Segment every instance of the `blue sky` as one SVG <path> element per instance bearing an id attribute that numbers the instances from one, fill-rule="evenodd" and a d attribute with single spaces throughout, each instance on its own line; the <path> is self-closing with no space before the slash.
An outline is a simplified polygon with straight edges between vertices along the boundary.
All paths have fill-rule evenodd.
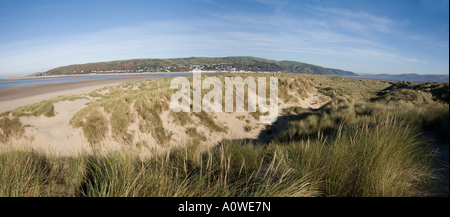
<path id="1" fill-rule="evenodd" d="M 449 0 L 378 0 L 334 1 L 316 0 L 309 1 L 267 0 L 217 1 L 207 0 L 137 1 L 133 0 L 123 1 L 112 0 L 96 1 L 42 1 L 0 0 L 0 77 L 25 75 L 36 72 L 40 72 L 64 65 L 137 58 L 170 58 L 200 56 L 210 57 L 217 56 L 253 56 L 277 60 L 293 60 L 333 68 L 348 70 L 358 73 L 384 73 L 399 74 L 403 73 L 440 74 L 449 72 Z"/>

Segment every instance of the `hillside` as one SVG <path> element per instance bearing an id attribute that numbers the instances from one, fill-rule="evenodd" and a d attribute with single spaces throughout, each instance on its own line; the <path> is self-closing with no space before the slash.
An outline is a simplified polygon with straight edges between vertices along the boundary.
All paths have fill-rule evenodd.
<path id="1" fill-rule="evenodd" d="M 255 72 L 281 72 L 300 73 L 324 75 L 357 76 L 355 73 L 336 69 L 331 69 L 304 63 L 292 61 L 277 61 L 251 57 L 215 57 L 211 58 L 203 57 L 193 57 L 189 58 L 161 59 L 137 59 L 92 63 L 64 66 L 53 69 L 41 74 L 44 75 L 83 74 L 92 73 L 130 73 L 153 72 L 176 72 L 189 71 L 196 68 L 200 68 L 205 71 L 236 72 L 250 71 Z"/>

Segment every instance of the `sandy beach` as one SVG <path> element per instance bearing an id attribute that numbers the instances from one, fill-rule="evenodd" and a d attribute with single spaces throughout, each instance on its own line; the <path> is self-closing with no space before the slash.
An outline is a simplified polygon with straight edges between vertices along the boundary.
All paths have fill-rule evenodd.
<path id="1" fill-rule="evenodd" d="M 0 79 L 0 80 L 4 80 L 6 81 L 11 80 L 30 79 L 36 79 L 55 78 L 66 78 L 70 77 L 89 76 L 102 76 L 121 75 L 140 75 L 144 76 L 147 75 L 152 76 L 162 74 L 166 74 L 169 72 L 144 72 L 140 73 L 105 73 L 97 74 L 99 73 L 80 74 L 76 74 L 56 75 L 50 75 L 36 76 L 16 77 L 9 77 L 4 79 Z M 192 72 L 171 72 L 168 74 L 181 74 L 190 73 Z"/>
<path id="2" fill-rule="evenodd" d="M 30 147 L 49 153 L 65 155 L 75 155 L 91 148 L 82 128 L 73 126 L 70 122 L 76 113 L 88 105 L 86 104 L 96 99 L 90 98 L 88 99 L 79 99 L 72 101 L 62 101 L 54 103 L 54 116 L 48 117 L 43 115 L 35 116 L 22 116 L 18 118 L 24 129 L 24 135 L 19 138 L 15 138 L 10 142 L 16 147 Z M 189 129 L 194 129 L 200 135 L 208 135 L 203 139 L 209 144 L 216 144 L 224 139 L 258 139 L 265 128 L 265 124 L 260 124 L 256 119 L 250 118 L 248 112 L 241 112 L 229 113 L 223 112 L 215 113 L 212 117 L 213 121 L 226 130 L 222 131 L 211 130 L 208 125 L 202 125 L 200 117 L 190 114 L 189 119 L 193 122 L 186 125 L 180 125 L 170 111 L 166 110 L 159 115 L 160 122 L 170 138 L 167 142 L 168 147 L 174 147 L 178 145 L 187 143 L 190 139 Z M 156 80 L 168 77 L 183 76 L 179 74 L 165 75 L 134 76 L 119 78 L 78 81 L 6 87 L 0 87 L 0 113 L 12 110 L 18 107 L 54 98 L 62 95 L 77 94 L 86 94 L 106 86 L 115 86 L 126 82 L 144 80 Z M 131 144 L 140 144 L 143 140 L 148 152 L 144 152 L 150 154 L 158 150 L 164 150 L 152 132 L 142 132 L 142 121 L 135 109 L 130 112 L 132 120 L 126 130 L 130 137 Z M 307 108 L 318 108 L 329 100 L 315 89 L 306 97 L 302 98 L 296 92 L 291 93 L 299 100 L 295 105 Z M 115 140 L 111 125 L 107 131 L 104 145 L 120 148 L 122 143 Z M 279 115 L 283 114 L 284 109 L 295 104 L 286 103 L 281 100 L 278 109 Z M 244 130 L 247 126 L 250 130 Z"/>
<path id="3" fill-rule="evenodd" d="M 112 86 L 131 81 L 160 79 L 165 77 L 176 76 L 174 75 L 153 75 L 149 74 L 148 76 L 142 76 L 118 78 L 92 80 L 68 82 L 54 83 L 18 86 L 6 87 L 0 87 L 0 113 L 14 109 L 18 107 L 38 102 L 56 97 L 61 95 L 74 94 L 80 94 L 87 93 L 105 86 Z"/>

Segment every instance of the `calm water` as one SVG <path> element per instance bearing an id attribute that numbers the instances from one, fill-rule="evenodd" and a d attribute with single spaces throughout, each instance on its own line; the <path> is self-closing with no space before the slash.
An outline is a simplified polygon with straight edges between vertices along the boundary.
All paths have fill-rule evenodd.
<path id="1" fill-rule="evenodd" d="M 48 78 L 44 78 L 22 79 L 16 79 L 12 80 L 0 79 L 0 87 L 21 86 L 25 85 L 42 84 L 51 83 L 68 82 L 72 81 L 95 80 L 102 79 L 123 78 L 128 77 L 151 76 L 159 76 L 164 75 L 168 76 L 181 75 L 192 75 L 192 73 L 176 73 L 178 74 L 170 73 L 162 73 L 160 74 L 135 74 L 119 75 L 121 74 L 115 75 L 101 75 L 79 76 L 62 77 Z"/>

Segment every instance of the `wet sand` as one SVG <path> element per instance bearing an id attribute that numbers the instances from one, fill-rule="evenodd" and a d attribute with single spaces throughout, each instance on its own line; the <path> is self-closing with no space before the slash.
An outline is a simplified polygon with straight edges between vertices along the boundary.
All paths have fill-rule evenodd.
<path id="1" fill-rule="evenodd" d="M 142 76 L 118 78 L 104 79 L 91 80 L 67 82 L 30 85 L 6 87 L 0 87 L 0 113 L 14 109 L 18 107 L 30 104 L 53 98 L 61 95 L 74 94 L 80 94 L 87 93 L 105 86 L 112 86 L 131 81 L 148 80 L 153 80 L 168 77 L 174 77 L 177 75 L 151 75 L 147 76 Z"/>
<path id="2" fill-rule="evenodd" d="M 37 79 L 58 78 L 68 78 L 72 77 L 89 76 L 97 76 L 126 75 L 140 75 L 144 76 L 147 75 L 151 76 L 165 74 L 178 74 L 193 73 L 191 72 L 185 71 L 187 72 L 152 72 L 132 73 L 103 73 L 99 74 L 95 73 L 83 74 L 74 74 L 54 75 L 33 76 L 19 77 L 9 77 L 4 79 L 0 79 L 1 80 L 7 81 L 12 80 L 33 79 Z"/>

